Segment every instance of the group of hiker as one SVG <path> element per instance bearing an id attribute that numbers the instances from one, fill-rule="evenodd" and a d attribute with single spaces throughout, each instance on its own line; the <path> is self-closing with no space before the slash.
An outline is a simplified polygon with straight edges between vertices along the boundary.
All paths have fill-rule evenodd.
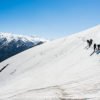
<path id="1" fill-rule="evenodd" d="M 98 44 L 94 43 L 94 45 L 93 43 L 93 39 L 88 39 L 90 40 L 87 40 L 88 47 L 89 49 L 92 45 L 92 43 L 93 45 L 93 46 L 94 52 L 100 50 L 100 44 Z"/>

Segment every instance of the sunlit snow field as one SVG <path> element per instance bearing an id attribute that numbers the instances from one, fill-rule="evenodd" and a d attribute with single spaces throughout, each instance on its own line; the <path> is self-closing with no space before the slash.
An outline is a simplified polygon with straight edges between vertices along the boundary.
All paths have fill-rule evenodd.
<path id="1" fill-rule="evenodd" d="M 98 54 L 94 53 L 91 57 L 90 55 L 93 51 L 93 45 L 92 46 L 92 47 L 88 49 L 86 48 L 87 44 L 86 40 L 92 38 L 93 40 L 93 44 L 96 43 L 99 44 L 100 42 L 100 25 L 96 26 L 96 27 L 74 34 L 70 36 L 59 39 L 45 43 L 42 45 L 32 48 L 21 53 L 8 59 L 1 63 L 0 64 L 0 68 L 2 68 L 7 65 L 7 67 L 1 72 L 0 73 L 0 100 L 100 100 L 100 54 Z"/>

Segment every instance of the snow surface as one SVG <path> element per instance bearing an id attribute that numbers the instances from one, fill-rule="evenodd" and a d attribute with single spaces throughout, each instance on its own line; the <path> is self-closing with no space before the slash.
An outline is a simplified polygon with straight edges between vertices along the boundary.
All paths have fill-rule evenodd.
<path id="1" fill-rule="evenodd" d="M 95 27 L 87 30 L 67 37 L 55 40 L 51 42 L 48 42 L 42 45 L 32 48 L 21 53 L 8 59 L 0 64 L 0 69 L 7 65 L 7 67 L 1 72 L 0 73 L 0 100 L 100 100 L 100 55 L 95 53 L 91 56 L 90 55 L 93 51 L 93 44 L 90 49 L 86 49 L 87 44 L 85 40 L 92 38 L 94 43 L 100 43 L 100 25 L 99 25 Z"/>

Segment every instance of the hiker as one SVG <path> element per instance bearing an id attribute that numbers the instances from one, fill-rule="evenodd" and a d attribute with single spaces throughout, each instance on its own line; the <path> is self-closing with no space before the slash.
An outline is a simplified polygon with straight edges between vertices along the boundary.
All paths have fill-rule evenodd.
<path id="1" fill-rule="evenodd" d="M 93 41 L 91 38 L 90 41 L 89 47 L 92 45 Z"/>
<path id="2" fill-rule="evenodd" d="M 98 43 L 97 48 L 96 54 L 100 54 L 100 43 L 99 45 Z"/>
<path id="3" fill-rule="evenodd" d="M 89 55 L 92 56 L 96 51 L 97 47 L 96 43 L 94 43 L 93 47 L 94 51 Z"/>
<path id="4" fill-rule="evenodd" d="M 93 40 L 91 39 L 89 40 L 87 40 L 87 41 L 89 48 L 90 48 L 93 42 Z"/>
<path id="5" fill-rule="evenodd" d="M 98 44 L 97 47 L 98 47 L 97 50 L 100 50 L 100 44 Z"/>
<path id="6" fill-rule="evenodd" d="M 97 45 L 95 43 L 94 45 L 94 53 L 96 50 Z"/>

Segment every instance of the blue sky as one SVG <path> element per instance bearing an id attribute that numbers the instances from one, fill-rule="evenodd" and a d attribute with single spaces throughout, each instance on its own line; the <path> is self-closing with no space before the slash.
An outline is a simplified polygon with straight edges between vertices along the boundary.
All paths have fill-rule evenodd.
<path id="1" fill-rule="evenodd" d="M 94 26 L 100 23 L 100 0 L 0 0 L 0 31 L 3 32 L 11 32 L 21 34 L 31 34 L 44 37 L 46 38 L 50 38 L 51 39 L 63 37 L 73 33 L 75 33 Z"/>

